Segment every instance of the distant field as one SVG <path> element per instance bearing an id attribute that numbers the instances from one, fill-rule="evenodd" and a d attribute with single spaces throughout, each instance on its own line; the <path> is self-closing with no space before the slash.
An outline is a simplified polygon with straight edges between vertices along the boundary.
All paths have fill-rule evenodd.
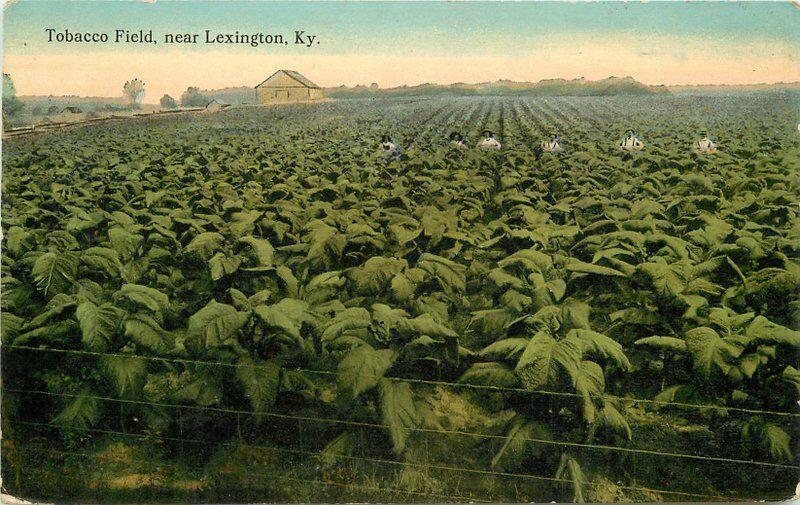
<path id="1" fill-rule="evenodd" d="M 800 142 L 797 93 L 762 94 L 740 97 L 505 97 L 363 100 L 226 110 L 219 113 L 103 124 L 3 141 L 2 378 L 3 485 L 10 494 L 41 500 L 198 501 L 703 501 L 786 498 L 793 495 L 800 471 L 800 412 L 800 262 Z M 505 147 L 495 154 L 451 148 L 446 136 L 460 130 L 473 147 L 486 127 L 497 133 Z M 701 156 L 691 149 L 702 128 L 717 138 L 719 153 Z M 378 155 L 379 138 L 386 132 L 406 149 L 390 162 Z M 627 128 L 634 128 L 646 147 L 633 155 L 616 147 Z M 565 142 L 562 156 L 543 153 L 537 146 L 554 129 Z"/>

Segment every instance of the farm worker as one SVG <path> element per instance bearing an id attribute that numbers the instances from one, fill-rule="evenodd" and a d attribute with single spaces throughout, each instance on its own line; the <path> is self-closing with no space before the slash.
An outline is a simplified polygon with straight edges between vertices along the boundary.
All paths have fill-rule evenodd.
<path id="1" fill-rule="evenodd" d="M 555 132 L 550 132 L 550 138 L 541 142 L 541 146 L 543 150 L 553 153 L 557 153 L 563 150 L 558 134 Z"/>
<path id="2" fill-rule="evenodd" d="M 713 153 L 717 152 L 717 146 L 708 136 L 706 131 L 701 131 L 702 139 L 695 143 L 695 150 L 701 153 Z"/>
<path id="3" fill-rule="evenodd" d="M 627 132 L 627 136 L 620 142 L 620 147 L 626 150 L 641 150 L 644 146 L 642 142 L 636 137 L 634 130 L 630 129 Z"/>
<path id="4" fill-rule="evenodd" d="M 478 143 L 477 148 L 485 150 L 499 150 L 502 146 L 500 142 L 496 138 L 493 132 L 487 129 L 482 132 L 483 140 Z"/>
<path id="5" fill-rule="evenodd" d="M 462 148 L 466 148 L 467 146 L 464 138 L 461 134 L 456 132 L 452 132 L 449 137 L 451 147 Z"/>
<path id="6" fill-rule="evenodd" d="M 384 134 L 381 140 L 381 144 L 380 148 L 381 154 L 388 158 L 394 158 L 400 155 L 402 150 L 397 144 L 393 142 L 391 138 L 388 134 Z"/>

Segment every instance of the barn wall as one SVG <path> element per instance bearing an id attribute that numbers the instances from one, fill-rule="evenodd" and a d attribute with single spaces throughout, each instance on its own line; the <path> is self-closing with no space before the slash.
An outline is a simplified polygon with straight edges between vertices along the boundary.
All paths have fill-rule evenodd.
<path id="1" fill-rule="evenodd" d="M 274 103 L 284 103 L 293 102 L 314 100 L 322 98 L 322 90 L 295 86 L 291 87 L 276 87 L 272 86 L 268 87 L 264 86 L 256 89 L 257 98 L 259 103 L 265 104 Z"/>

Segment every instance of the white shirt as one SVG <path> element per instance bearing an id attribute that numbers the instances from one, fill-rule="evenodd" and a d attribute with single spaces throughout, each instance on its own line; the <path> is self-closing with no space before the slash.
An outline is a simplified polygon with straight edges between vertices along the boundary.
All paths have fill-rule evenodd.
<path id="1" fill-rule="evenodd" d="M 493 137 L 486 137 L 479 143 L 477 147 L 481 149 L 491 149 L 498 150 L 501 148 L 501 144 L 498 140 Z"/>
<path id="2" fill-rule="evenodd" d="M 627 150 L 639 150 L 643 148 L 643 143 L 635 136 L 631 137 L 627 137 L 621 142 L 620 147 Z"/>
<path id="3" fill-rule="evenodd" d="M 542 140 L 541 145 L 542 149 L 553 153 L 562 151 L 563 149 L 558 139 L 552 139 L 548 140 Z"/>
<path id="4" fill-rule="evenodd" d="M 717 148 L 716 144 L 708 138 L 701 139 L 703 140 L 698 141 L 695 147 L 698 151 L 703 152 L 716 152 Z"/>
<path id="5" fill-rule="evenodd" d="M 390 141 L 388 142 L 383 142 L 381 145 L 381 153 L 387 156 L 394 156 L 400 154 L 400 149 L 397 145 Z"/>

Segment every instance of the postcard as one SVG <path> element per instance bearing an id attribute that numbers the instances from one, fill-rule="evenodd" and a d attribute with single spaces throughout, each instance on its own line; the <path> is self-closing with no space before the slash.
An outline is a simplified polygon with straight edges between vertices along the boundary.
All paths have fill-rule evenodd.
<path id="1" fill-rule="evenodd" d="M 690 502 L 797 499 L 800 464 L 800 14 L 797 2 L 168 1 L 7 1 L 3 10 L 1 347 L 2 351 L 2 499 L 9 503 Z"/>

